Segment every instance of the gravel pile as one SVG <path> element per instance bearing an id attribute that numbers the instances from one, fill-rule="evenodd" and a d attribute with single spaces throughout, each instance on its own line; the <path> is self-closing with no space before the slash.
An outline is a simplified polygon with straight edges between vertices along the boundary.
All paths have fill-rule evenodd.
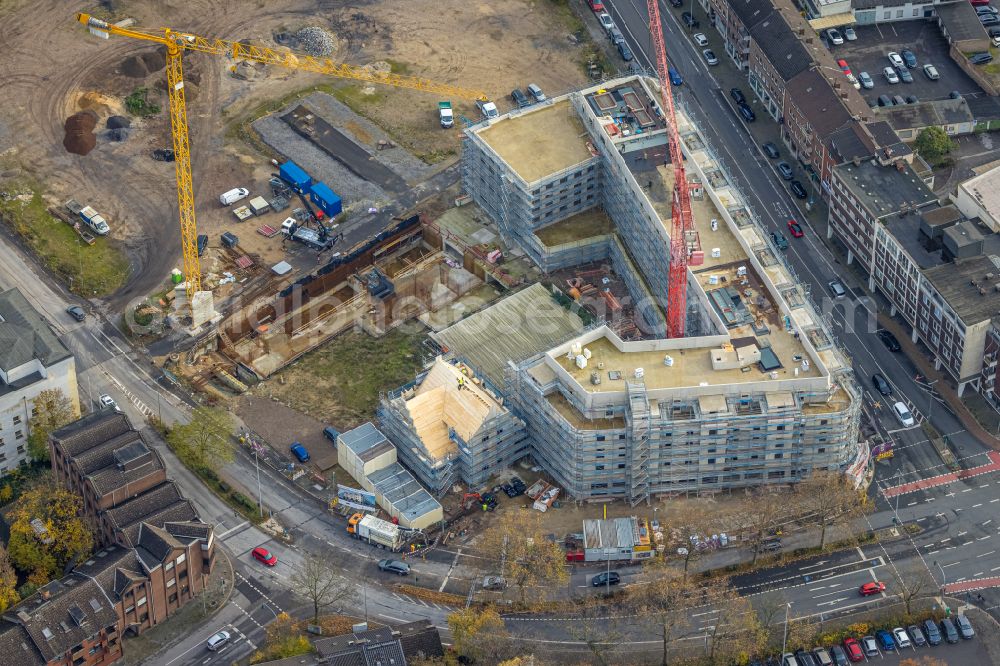
<path id="1" fill-rule="evenodd" d="M 66 150 L 71 153 L 81 155 L 86 155 L 95 147 L 97 138 L 93 131 L 97 124 L 97 115 L 91 111 L 83 111 L 70 116 L 64 124 L 65 134 L 63 144 Z"/>
<path id="2" fill-rule="evenodd" d="M 336 40 L 329 32 L 322 28 L 314 26 L 310 26 L 299 30 L 295 35 L 299 45 L 299 49 L 310 55 L 318 57 L 327 56 L 333 53 L 337 45 Z"/>

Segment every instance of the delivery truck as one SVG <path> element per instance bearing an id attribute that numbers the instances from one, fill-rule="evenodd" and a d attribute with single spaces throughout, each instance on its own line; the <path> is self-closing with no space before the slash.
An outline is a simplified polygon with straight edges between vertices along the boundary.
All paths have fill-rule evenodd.
<path id="1" fill-rule="evenodd" d="M 380 548 L 397 551 L 405 544 L 405 531 L 398 526 L 392 523 L 367 514 L 355 513 L 349 518 L 347 530 L 353 537 L 367 542 Z"/>

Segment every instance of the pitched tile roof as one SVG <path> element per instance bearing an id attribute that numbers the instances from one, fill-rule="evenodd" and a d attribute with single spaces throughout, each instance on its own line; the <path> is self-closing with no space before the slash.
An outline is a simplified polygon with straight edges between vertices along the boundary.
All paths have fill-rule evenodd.
<path id="1" fill-rule="evenodd" d="M 181 521 L 165 522 L 163 527 L 166 531 L 179 540 L 183 541 L 189 539 L 207 539 L 214 533 L 214 527 L 199 520 Z"/>
<path id="2" fill-rule="evenodd" d="M 730 0 L 728 4 L 734 13 L 748 30 L 762 21 L 774 11 L 770 0 Z"/>
<path id="3" fill-rule="evenodd" d="M 37 358 L 46 368 L 72 355 L 52 332 L 48 325 L 16 287 L 0 293 L 0 369 L 11 370 Z"/>
<path id="4" fill-rule="evenodd" d="M 842 99 L 824 76 L 814 69 L 807 69 L 794 77 L 788 84 L 786 90 L 789 98 L 801 112 L 821 140 L 825 140 L 836 131 L 844 127 L 851 122 L 852 116 L 843 103 Z"/>
<path id="5" fill-rule="evenodd" d="M 403 651 L 407 659 L 418 657 L 422 659 L 428 659 L 444 656 L 444 650 L 438 630 L 433 626 L 429 620 L 420 620 L 393 627 L 399 636 Z"/>
<path id="6" fill-rule="evenodd" d="M 136 545 L 152 555 L 158 563 L 162 563 L 174 550 L 183 548 L 183 544 L 163 529 L 147 523 L 141 523 L 137 538 Z"/>
<path id="7" fill-rule="evenodd" d="M 407 661 L 419 658 L 426 659 L 443 656 L 444 650 L 437 630 L 427 619 L 410 623 L 317 640 L 314 645 L 322 661 L 335 666 L 388 666 L 392 664 L 405 665 Z"/>
<path id="8" fill-rule="evenodd" d="M 133 584 L 145 580 L 135 551 L 130 548 L 124 548 L 117 546 L 110 546 L 97 552 L 89 559 L 74 570 L 78 574 L 93 578 L 111 599 L 118 600 L 122 592 Z"/>
<path id="9" fill-rule="evenodd" d="M 132 430 L 125 414 L 111 410 L 103 410 L 96 412 L 92 412 L 54 432 L 51 436 L 65 453 L 74 457 L 92 448 L 109 440 Z"/>
<path id="10" fill-rule="evenodd" d="M 161 507 L 147 515 L 142 519 L 123 528 L 119 533 L 127 545 L 135 546 L 139 544 L 139 536 L 142 525 L 146 525 L 158 527 L 163 527 L 166 522 L 182 522 L 197 519 L 197 514 L 192 504 L 187 499 L 182 499 L 169 505 Z M 189 539 L 184 538 L 183 543 L 187 543 Z"/>
<path id="11" fill-rule="evenodd" d="M 116 506 L 105 511 L 104 514 L 110 525 L 117 528 L 125 528 L 141 521 L 147 516 L 164 507 L 169 506 L 184 499 L 174 481 L 167 481 Z"/>
<path id="12" fill-rule="evenodd" d="M 761 50 L 782 79 L 787 82 L 810 65 L 811 59 L 807 51 L 795 36 L 789 26 L 780 15 L 774 13 L 750 29 L 751 37 Z"/>
<path id="13" fill-rule="evenodd" d="M 18 624 L 4 622 L 0 624 L 0 654 L 4 655 L 5 661 L 18 666 L 44 666 L 46 662 L 34 645 L 26 630 Z"/>

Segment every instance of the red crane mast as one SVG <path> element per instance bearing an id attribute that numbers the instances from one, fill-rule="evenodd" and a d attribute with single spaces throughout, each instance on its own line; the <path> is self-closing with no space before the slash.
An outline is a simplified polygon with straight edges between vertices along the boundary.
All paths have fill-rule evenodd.
<path id="1" fill-rule="evenodd" d="M 685 332 L 688 258 L 687 233 L 692 227 L 692 216 L 689 190 L 676 120 L 670 79 L 658 4 L 658 0 L 647 0 L 650 32 L 655 53 L 662 105 L 666 118 L 670 159 L 674 167 L 674 181 L 670 241 L 670 260 L 668 277 L 667 334 L 670 338 L 683 337 Z"/>

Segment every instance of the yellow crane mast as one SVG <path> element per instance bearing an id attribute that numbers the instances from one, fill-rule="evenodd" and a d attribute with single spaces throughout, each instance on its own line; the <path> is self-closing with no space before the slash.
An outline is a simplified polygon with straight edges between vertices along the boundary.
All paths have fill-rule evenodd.
<path id="1" fill-rule="evenodd" d="M 443 94 L 470 100 L 482 98 L 481 92 L 436 82 L 425 78 L 374 71 L 369 68 L 336 62 L 327 59 L 228 40 L 207 38 L 166 28 L 150 29 L 120 27 L 80 12 L 76 19 L 88 27 L 92 34 L 107 40 L 111 34 L 166 45 L 166 68 L 181 234 L 183 265 L 189 296 L 201 290 L 201 274 L 197 248 L 197 235 L 182 64 L 183 50 L 228 57 L 236 61 L 246 60 L 349 79 Z"/>

